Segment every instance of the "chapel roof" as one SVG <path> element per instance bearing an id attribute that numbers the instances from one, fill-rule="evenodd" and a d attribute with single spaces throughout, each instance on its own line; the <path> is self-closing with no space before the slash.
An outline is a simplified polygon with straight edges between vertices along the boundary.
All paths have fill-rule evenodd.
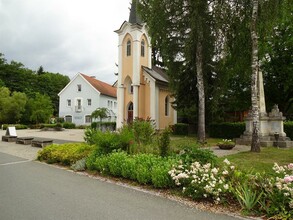
<path id="1" fill-rule="evenodd" d="M 84 74 L 80 73 L 84 79 L 88 81 L 92 86 L 102 94 L 105 95 L 112 97 L 117 97 L 117 89 L 114 87 L 106 83 L 89 76 L 88 76 Z"/>
<path id="2" fill-rule="evenodd" d="M 157 80 L 164 83 L 169 83 L 169 78 L 165 71 L 164 69 L 163 71 L 163 69 L 156 66 L 153 66 L 152 69 L 151 69 L 147 67 L 143 66 L 142 68 L 152 77 Z"/>
<path id="3" fill-rule="evenodd" d="M 129 20 L 128 22 L 132 24 L 141 24 L 143 23 L 139 14 L 137 10 L 137 0 L 132 0 L 131 7 L 130 11 Z"/>

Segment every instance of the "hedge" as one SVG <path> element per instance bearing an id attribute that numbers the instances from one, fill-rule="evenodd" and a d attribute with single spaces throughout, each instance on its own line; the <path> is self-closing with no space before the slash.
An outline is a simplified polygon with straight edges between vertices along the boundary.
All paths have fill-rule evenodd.
<path id="1" fill-rule="evenodd" d="M 173 129 L 173 134 L 176 135 L 188 135 L 188 129 L 189 125 L 184 123 L 178 123 L 174 125 L 172 129 Z"/>
<path id="2" fill-rule="evenodd" d="M 288 121 L 284 123 L 284 132 L 286 133 L 287 137 L 289 137 L 292 141 L 293 139 L 293 121 Z"/>
<path id="3" fill-rule="evenodd" d="M 244 133 L 245 129 L 245 122 L 232 123 L 228 122 L 223 122 L 225 123 L 213 123 L 209 125 L 209 136 L 214 138 L 218 138 L 229 139 L 238 138 Z"/>

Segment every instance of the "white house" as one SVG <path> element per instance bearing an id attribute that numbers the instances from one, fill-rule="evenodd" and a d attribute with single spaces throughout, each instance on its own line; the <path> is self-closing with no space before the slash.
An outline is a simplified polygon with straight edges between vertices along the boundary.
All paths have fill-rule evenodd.
<path id="1" fill-rule="evenodd" d="M 104 82 L 98 80 L 94 78 L 81 73 L 78 73 L 65 87 L 58 95 L 59 97 L 59 117 L 65 119 L 65 121 L 74 123 L 77 125 L 89 125 L 92 121 L 90 117 L 93 111 L 100 107 L 104 107 L 108 109 L 110 113 L 110 117 L 104 120 L 116 122 L 117 106 L 117 101 L 116 88 Z"/>

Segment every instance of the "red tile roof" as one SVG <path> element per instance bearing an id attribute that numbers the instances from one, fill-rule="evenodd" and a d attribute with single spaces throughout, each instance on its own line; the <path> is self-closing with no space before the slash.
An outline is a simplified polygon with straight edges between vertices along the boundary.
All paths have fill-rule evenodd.
<path id="1" fill-rule="evenodd" d="M 94 78 L 81 73 L 81 74 L 94 88 L 98 90 L 101 94 L 117 98 L 117 89 L 114 87 L 106 83 L 101 81 Z"/>

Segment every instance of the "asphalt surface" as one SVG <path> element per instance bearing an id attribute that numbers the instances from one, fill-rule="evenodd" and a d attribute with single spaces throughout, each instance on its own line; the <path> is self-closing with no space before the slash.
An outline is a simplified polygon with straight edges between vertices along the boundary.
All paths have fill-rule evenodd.
<path id="1" fill-rule="evenodd" d="M 147 219 L 170 220 L 187 219 L 211 220 L 209 219 L 222 220 L 230 220 L 238 218 L 225 215 L 206 212 L 194 209 L 177 202 L 158 196 L 115 184 L 95 179 L 52 166 L 3 153 L 0 153 L 0 220 L 57 220 L 117 219 L 125 219 L 129 220 L 136 219 L 142 220 Z"/>

